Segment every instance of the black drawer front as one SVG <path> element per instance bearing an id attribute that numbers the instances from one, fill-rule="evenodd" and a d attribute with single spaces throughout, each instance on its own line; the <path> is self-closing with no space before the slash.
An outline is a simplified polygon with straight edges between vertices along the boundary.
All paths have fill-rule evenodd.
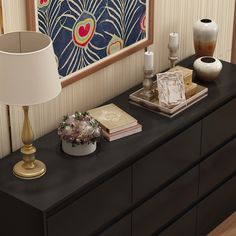
<path id="1" fill-rule="evenodd" d="M 236 139 L 235 139 L 229 143 L 222 148 L 218 151 L 210 156 L 205 161 L 200 164 L 200 183 L 199 192 L 200 196 L 204 195 L 205 194 L 211 190 L 218 184 L 223 181 L 235 171 L 236 171 Z"/>
<path id="2" fill-rule="evenodd" d="M 148 236 L 160 229 L 161 227 L 188 207 L 197 199 L 198 181 L 198 168 L 196 167 L 170 185 L 165 189 L 159 193 L 139 207 L 133 212 L 133 220 L 132 224 L 133 230 L 133 235 L 138 236 Z"/>
<path id="3" fill-rule="evenodd" d="M 131 204 L 131 170 L 130 168 L 126 170 L 115 176 L 95 189 L 80 198 L 70 205 L 65 208 L 55 215 L 48 219 L 48 228 L 49 236 L 63 236 L 67 235 L 72 236 L 87 236 L 95 231 L 128 208 Z"/>
<path id="4" fill-rule="evenodd" d="M 203 125 L 202 133 L 203 131 L 202 140 L 202 154 L 204 155 L 211 151 L 219 145 L 223 143 L 236 134 L 236 99 L 235 99 L 225 105 L 205 118 L 202 123 Z"/>
<path id="5" fill-rule="evenodd" d="M 188 212 L 182 217 L 175 222 L 166 229 L 159 234 L 156 235 L 161 236 L 195 236 L 196 224 L 196 208 L 193 208 L 192 210 Z"/>
<path id="6" fill-rule="evenodd" d="M 102 233 L 98 235 L 101 236 L 131 236 L 131 215 L 129 215 L 123 218 L 118 222 L 110 227 L 105 231 Z"/>
<path id="7" fill-rule="evenodd" d="M 236 177 L 234 177 L 210 195 L 200 203 L 199 202 L 198 208 L 197 231 L 197 236 L 204 236 L 212 230 L 223 221 L 236 210 Z"/>
<path id="8" fill-rule="evenodd" d="M 193 126 L 187 130 L 177 136 L 165 144 L 161 146 L 133 165 L 133 196 L 134 202 L 139 200 L 148 194 L 156 189 L 179 173 L 194 162 L 200 157 L 200 139 L 201 129 L 200 123 L 198 123 Z"/>

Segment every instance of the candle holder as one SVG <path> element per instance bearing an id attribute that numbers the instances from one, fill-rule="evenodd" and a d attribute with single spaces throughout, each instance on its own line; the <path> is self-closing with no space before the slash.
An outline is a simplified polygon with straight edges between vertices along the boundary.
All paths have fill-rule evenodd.
<path id="1" fill-rule="evenodd" d="M 171 68 L 175 67 L 176 63 L 176 62 L 178 59 L 179 40 L 179 36 L 178 33 L 174 32 L 169 34 L 169 42 L 168 46 L 169 50 L 169 58 L 171 66 Z"/>
<path id="2" fill-rule="evenodd" d="M 178 59 L 178 53 L 179 45 L 171 46 L 169 43 L 168 47 L 169 51 L 169 57 L 168 57 L 170 61 L 171 68 L 174 68 L 176 65 L 176 63 Z"/>
<path id="3" fill-rule="evenodd" d="M 143 86 L 143 90 L 141 94 L 144 99 L 150 100 L 154 98 L 155 94 L 153 90 L 153 82 L 154 72 L 154 68 L 152 68 L 148 69 L 144 68 L 144 75 Z"/>

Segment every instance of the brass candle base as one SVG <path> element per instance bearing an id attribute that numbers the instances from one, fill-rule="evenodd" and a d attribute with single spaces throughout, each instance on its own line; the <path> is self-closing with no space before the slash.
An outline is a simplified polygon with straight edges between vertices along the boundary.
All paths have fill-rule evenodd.
<path id="1" fill-rule="evenodd" d="M 13 169 L 13 174 L 17 177 L 23 179 L 34 179 L 39 178 L 45 174 L 46 172 L 46 167 L 44 163 L 38 160 L 35 160 L 34 165 L 35 165 L 34 168 L 30 169 L 26 169 L 24 166 L 24 161 L 21 161 L 16 164 Z"/>
<path id="2" fill-rule="evenodd" d="M 32 145 L 33 141 L 33 132 L 30 123 L 28 113 L 29 107 L 27 106 L 23 106 L 24 116 L 24 122 L 22 132 L 22 141 L 24 145 L 21 149 L 21 153 L 23 154 L 23 160 L 17 163 L 13 168 L 13 174 L 17 177 L 23 179 L 34 179 L 38 178 L 42 176 L 46 173 L 46 168 L 45 164 L 40 161 L 36 160 L 35 159 L 36 148 Z"/>

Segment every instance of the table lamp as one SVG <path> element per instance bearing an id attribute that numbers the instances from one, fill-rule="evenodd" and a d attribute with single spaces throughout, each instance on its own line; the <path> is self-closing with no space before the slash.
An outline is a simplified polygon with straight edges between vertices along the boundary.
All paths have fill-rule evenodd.
<path id="1" fill-rule="evenodd" d="M 17 105 L 23 107 L 24 115 L 24 122 L 22 132 L 22 140 L 24 145 L 21 149 L 21 153 L 23 154 L 23 160 L 19 162 L 14 166 L 13 171 L 14 175 L 22 179 L 34 179 L 43 176 L 46 172 L 46 165 L 40 161 L 35 159 L 36 148 L 33 145 L 33 134 L 28 115 L 28 110 L 30 105 L 34 105 L 46 102 L 56 97 L 61 92 L 61 84 L 58 73 L 56 61 L 51 40 L 48 36 L 41 33 L 24 31 L 26 32 L 14 32 L 6 34 L 0 36 L 0 103 L 8 105 Z"/>

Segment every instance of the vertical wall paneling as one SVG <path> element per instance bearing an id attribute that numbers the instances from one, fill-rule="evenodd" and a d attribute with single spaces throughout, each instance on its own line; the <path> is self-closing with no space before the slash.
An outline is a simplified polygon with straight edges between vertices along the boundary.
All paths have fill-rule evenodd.
<path id="1" fill-rule="evenodd" d="M 3 105 L 0 105 L 0 158 L 4 157 L 5 156 L 10 153 L 10 144 L 9 133 L 8 116 L 7 107 Z M 5 4 L 1 1 L 3 0 L 0 0 L 0 28 L 0 34 L 3 33 L 3 23 L 5 23 L 5 21 L 3 21 L 3 15 L 2 15 L 4 7 L 2 4 Z M 5 20 L 5 17 L 4 18 Z"/>
<path id="2" fill-rule="evenodd" d="M 215 20 L 218 24 L 220 29 L 215 56 L 225 60 L 230 61 L 232 45 L 234 10 L 235 0 L 155 0 L 155 24 L 154 45 L 150 47 L 155 53 L 155 60 L 156 72 L 169 68 L 168 53 L 167 48 L 169 33 L 174 31 L 179 32 L 181 41 L 179 55 L 180 60 L 194 53 L 193 45 L 192 28 L 194 22 L 198 19 L 204 17 L 209 17 Z M 101 70 L 94 74 L 63 89 L 61 95 L 57 98 L 49 103 L 31 107 L 30 112 L 30 116 L 36 138 L 56 128 L 63 115 L 79 110 L 85 110 L 98 105 L 142 81 L 143 55 L 143 49 L 141 51 Z M 3 0 L 7 8 L 5 14 L 7 19 L 6 26 L 7 31 L 26 28 L 26 21 L 24 4 L 24 0 Z M 11 116 L 13 144 L 13 149 L 19 148 L 21 144 L 20 133 L 23 115 L 21 109 L 16 107 L 10 107 Z"/>
<path id="3" fill-rule="evenodd" d="M 0 0 L 0 35 L 3 34 L 4 30 L 3 25 L 3 11 L 2 4 L 2 0 Z"/>
<path id="4" fill-rule="evenodd" d="M 7 107 L 3 105 L 0 105 L 0 158 L 4 157 L 5 156 L 10 153 L 11 148 L 10 147 L 10 141 L 8 121 L 8 116 Z"/>
<path id="5" fill-rule="evenodd" d="M 4 31 L 7 32 L 15 31 L 20 30 L 25 30 L 26 28 L 26 16 L 25 18 L 26 13 L 25 0 L 2 0 L 2 2 L 4 10 L 3 15 L 5 20 L 4 23 Z"/>
<path id="6" fill-rule="evenodd" d="M 194 53 L 193 38 L 192 33 L 193 35 L 192 29 L 194 22 L 201 18 L 210 18 L 217 22 L 219 26 L 219 32 L 217 45 L 215 53 L 215 56 L 227 61 L 230 61 L 232 45 L 233 25 L 235 0 L 194 0 L 157 0 L 155 8 L 155 24 L 156 22 L 154 44 L 151 48 L 155 51 L 155 59 L 157 70 L 164 70 L 170 65 L 167 57 L 168 53 L 167 43 L 168 44 L 168 37 L 169 32 L 178 32 L 180 35 L 180 45 L 179 56 L 180 60 Z"/>
<path id="7" fill-rule="evenodd" d="M 232 63 L 236 64 L 236 5 L 235 3 L 235 7 L 234 20 L 234 25 L 233 38 L 232 53 L 231 55 Z"/>

